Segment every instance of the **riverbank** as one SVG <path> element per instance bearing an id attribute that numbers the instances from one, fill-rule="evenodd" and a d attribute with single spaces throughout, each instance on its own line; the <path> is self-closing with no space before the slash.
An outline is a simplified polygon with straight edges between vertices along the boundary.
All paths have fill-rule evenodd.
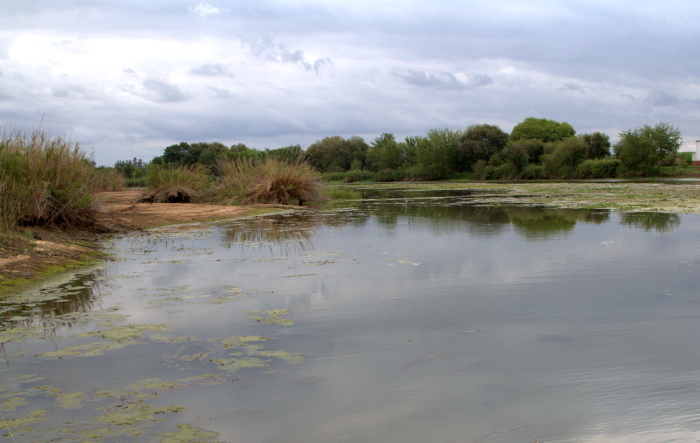
<path id="1" fill-rule="evenodd" d="M 98 214 L 97 221 L 93 229 L 47 229 L 37 228 L 32 231 L 33 240 L 28 248 L 0 250 L 0 298 L 5 294 L 25 290 L 69 271 L 93 266 L 109 258 L 100 245 L 101 241 L 113 236 L 135 231 L 143 231 L 162 226 L 212 222 L 289 209 L 289 206 L 260 204 L 241 206 L 224 206 L 199 204 L 133 203 L 142 191 L 130 190 L 117 192 L 107 192 L 100 195 L 104 205 L 104 211 Z"/>

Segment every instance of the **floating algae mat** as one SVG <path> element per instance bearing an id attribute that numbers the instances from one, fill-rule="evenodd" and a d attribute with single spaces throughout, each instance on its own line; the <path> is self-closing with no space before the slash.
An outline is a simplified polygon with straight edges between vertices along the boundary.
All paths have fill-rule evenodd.
<path id="1" fill-rule="evenodd" d="M 182 231 L 163 230 L 120 238 L 110 246 L 117 259 L 99 272 L 76 275 L 72 281 L 0 301 L 0 410 L 4 418 L 0 440 L 23 442 L 423 442 L 427 441 L 502 442 L 608 442 L 694 441 L 698 438 L 697 397 L 700 369 L 700 217 L 657 213 L 624 214 L 603 210 L 550 208 L 494 202 L 482 192 L 372 192 L 366 201 L 348 208 L 302 212 L 234 221 Z"/>

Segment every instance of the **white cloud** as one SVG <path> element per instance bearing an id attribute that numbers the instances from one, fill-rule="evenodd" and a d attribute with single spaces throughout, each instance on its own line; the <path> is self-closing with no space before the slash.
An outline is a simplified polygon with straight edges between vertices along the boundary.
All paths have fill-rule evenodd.
<path id="1" fill-rule="evenodd" d="M 210 3 L 201 2 L 193 7 L 187 8 L 192 12 L 203 17 L 208 16 L 219 14 L 223 11 L 219 8 L 214 6 Z"/>

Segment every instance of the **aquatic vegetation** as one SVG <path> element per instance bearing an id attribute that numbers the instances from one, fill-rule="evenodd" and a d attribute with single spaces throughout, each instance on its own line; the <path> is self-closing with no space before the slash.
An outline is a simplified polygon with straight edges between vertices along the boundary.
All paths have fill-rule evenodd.
<path id="1" fill-rule="evenodd" d="M 12 397 L 0 403 L 0 410 L 5 411 L 14 411 L 18 407 L 23 406 L 29 404 L 29 403 L 25 398 L 21 397 Z"/>
<path id="2" fill-rule="evenodd" d="M 211 439 L 218 437 L 218 433 L 203 430 L 199 428 L 185 424 L 181 424 L 177 426 L 177 431 L 165 433 L 157 433 L 153 436 L 160 436 L 165 438 L 161 440 L 161 443 L 202 443 L 215 442 Z"/>
<path id="3" fill-rule="evenodd" d="M 171 331 L 172 328 L 164 324 L 158 324 L 154 325 L 129 325 L 114 327 L 108 330 L 104 331 L 99 330 L 87 333 L 74 335 L 77 337 L 100 337 L 120 343 L 123 342 L 129 342 L 132 340 L 143 337 L 143 332 L 154 332 Z"/>
<path id="4" fill-rule="evenodd" d="M 56 404 L 63 408 L 73 409 L 77 409 L 86 406 L 83 402 L 88 396 L 82 392 L 77 391 L 75 392 L 58 395 L 56 399 Z"/>
<path id="5" fill-rule="evenodd" d="M 102 416 L 98 416 L 93 419 L 97 423 L 110 423 L 119 426 L 133 426 L 136 424 L 147 421 L 163 421 L 155 416 L 159 414 L 172 413 L 177 413 L 186 409 L 181 406 L 167 406 L 156 408 L 149 405 L 141 405 L 135 404 L 133 405 L 128 405 L 116 412 L 108 413 Z"/>
<path id="6" fill-rule="evenodd" d="M 251 319 L 258 322 L 280 326 L 289 326 L 294 324 L 294 320 L 282 318 L 282 316 L 286 315 L 289 311 L 288 309 L 276 309 L 278 310 L 254 311 L 247 311 L 250 313 L 261 313 L 266 315 L 269 317 L 255 316 L 250 316 Z"/>
<path id="7" fill-rule="evenodd" d="M 249 342 L 258 342 L 263 341 L 274 340 L 274 338 L 258 336 L 236 336 L 220 341 L 220 346 L 226 349 L 228 349 L 247 346 Z"/>

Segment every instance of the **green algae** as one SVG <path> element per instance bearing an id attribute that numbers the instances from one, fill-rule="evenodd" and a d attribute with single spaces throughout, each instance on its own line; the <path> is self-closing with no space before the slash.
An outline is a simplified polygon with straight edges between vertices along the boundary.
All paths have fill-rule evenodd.
<path id="1" fill-rule="evenodd" d="M 56 403 L 59 407 L 66 409 L 78 409 L 86 406 L 82 401 L 87 399 L 87 395 L 79 391 L 63 394 L 57 396 Z"/>
<path id="2" fill-rule="evenodd" d="M 257 358 L 244 359 L 230 358 L 225 358 L 215 359 L 211 358 L 207 360 L 221 366 L 223 370 L 230 371 L 235 371 L 241 368 L 268 367 L 269 360 L 263 361 Z"/>
<path id="3" fill-rule="evenodd" d="M 101 337 L 108 340 L 119 342 L 124 342 L 143 337 L 143 332 L 155 332 L 170 331 L 174 329 L 164 324 L 156 324 L 154 325 L 134 325 L 118 326 L 105 331 L 99 330 L 87 333 L 74 335 L 74 337 Z"/>
<path id="4" fill-rule="evenodd" d="M 68 347 L 61 350 L 53 351 L 49 351 L 42 354 L 37 354 L 37 356 L 53 358 L 61 358 L 70 356 L 81 357 L 85 357 L 103 355 L 105 350 L 112 350 L 124 348 L 125 346 L 137 344 L 146 344 L 140 341 L 130 340 L 132 341 L 111 342 L 113 343 L 100 341 L 90 342 L 85 344 Z"/>
<path id="5" fill-rule="evenodd" d="M 125 406 L 122 410 L 115 412 L 108 413 L 105 415 L 93 417 L 94 423 L 110 423 L 119 426 L 133 426 L 139 423 L 153 421 L 164 421 L 155 416 L 159 414 L 172 413 L 177 413 L 185 410 L 185 407 L 179 406 L 167 406 L 156 408 L 149 405 L 141 405 L 135 404 Z"/>
<path id="6" fill-rule="evenodd" d="M 27 411 L 28 417 L 19 417 L 15 418 L 5 419 L 3 423 L 9 429 L 24 427 L 31 424 L 36 423 L 47 420 L 45 415 L 51 412 L 47 410 L 35 410 L 33 411 Z"/>
<path id="7" fill-rule="evenodd" d="M 161 334 L 154 334 L 150 336 L 152 341 L 158 342 L 179 343 L 187 341 L 193 341 L 198 339 L 194 336 L 170 337 Z"/>
<path id="8" fill-rule="evenodd" d="M 24 406 L 30 403 L 23 397 L 12 397 L 0 403 L 0 410 L 7 411 L 14 411 L 17 407 Z"/>
<path id="9" fill-rule="evenodd" d="M 277 309 L 275 310 L 267 310 L 260 312 L 263 314 L 268 315 L 268 317 L 256 316 L 250 316 L 251 319 L 258 322 L 280 326 L 285 326 L 294 325 L 294 320 L 282 318 L 282 316 L 287 314 L 290 311 L 287 309 Z M 256 313 L 261 311 L 246 311 L 252 313 Z"/>
<path id="10" fill-rule="evenodd" d="M 178 358 L 183 361 L 188 361 L 203 360 L 204 358 L 212 353 L 212 351 L 206 351 L 208 352 L 204 352 L 190 355 L 185 355 Z"/>
<path id="11" fill-rule="evenodd" d="M 161 441 L 161 443 L 210 443 L 219 441 L 217 440 L 211 440 L 219 437 L 218 433 L 203 430 L 203 429 L 184 424 L 177 425 L 177 431 L 166 433 L 155 433 L 154 436 L 165 437 Z"/>
<path id="12" fill-rule="evenodd" d="M 224 340 L 220 342 L 220 346 L 226 349 L 230 349 L 234 348 L 247 346 L 248 342 L 258 342 L 263 341 L 274 340 L 274 338 L 259 336 L 234 336 Z"/>

